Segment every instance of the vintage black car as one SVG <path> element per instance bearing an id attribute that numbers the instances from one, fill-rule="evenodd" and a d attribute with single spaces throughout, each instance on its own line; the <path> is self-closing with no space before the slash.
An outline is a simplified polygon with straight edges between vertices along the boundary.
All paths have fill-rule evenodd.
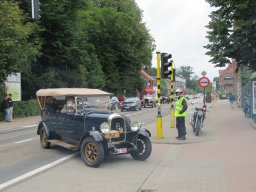
<path id="1" fill-rule="evenodd" d="M 48 149 L 53 143 L 74 150 L 79 150 L 82 158 L 87 166 L 92 167 L 97 167 L 101 165 L 106 155 L 111 154 L 130 154 L 132 158 L 141 161 L 145 160 L 150 156 L 152 149 L 150 138 L 151 134 L 146 128 L 142 127 L 142 124 L 137 122 L 133 122 L 126 116 L 108 111 L 107 108 L 109 101 L 109 97 L 110 93 L 97 89 L 77 88 L 59 88 L 55 89 L 44 89 L 38 90 L 36 94 L 41 110 L 41 121 L 38 127 L 37 134 L 40 135 L 40 141 L 42 148 Z"/>
<path id="2" fill-rule="evenodd" d="M 134 111 L 141 110 L 141 102 L 139 98 L 137 97 L 131 97 L 127 98 L 122 102 L 121 107 L 121 111 L 127 110 L 125 111 L 132 110 Z"/>

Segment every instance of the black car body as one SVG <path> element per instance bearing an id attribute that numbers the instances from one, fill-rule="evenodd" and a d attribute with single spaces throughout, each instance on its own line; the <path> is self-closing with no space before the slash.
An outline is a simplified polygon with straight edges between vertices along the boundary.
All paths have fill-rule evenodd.
<path id="1" fill-rule="evenodd" d="M 42 113 L 42 118 L 37 130 L 37 134 L 40 135 L 40 143 L 43 148 L 49 148 L 53 144 L 61 145 L 61 146 L 75 150 L 80 150 L 81 156 L 87 166 L 94 167 L 98 167 L 103 161 L 105 156 L 109 154 L 130 154 L 135 160 L 145 160 L 150 156 L 152 149 L 150 138 L 150 132 L 137 122 L 133 122 L 127 117 L 107 110 L 110 93 L 105 92 L 97 89 L 75 88 L 59 88 L 57 89 L 42 89 L 37 92 L 37 97 Z"/>
<path id="2" fill-rule="evenodd" d="M 122 102 L 121 107 L 121 111 L 127 110 L 125 111 L 132 110 L 134 111 L 141 110 L 141 102 L 139 98 L 137 97 L 131 97 L 127 98 Z"/>

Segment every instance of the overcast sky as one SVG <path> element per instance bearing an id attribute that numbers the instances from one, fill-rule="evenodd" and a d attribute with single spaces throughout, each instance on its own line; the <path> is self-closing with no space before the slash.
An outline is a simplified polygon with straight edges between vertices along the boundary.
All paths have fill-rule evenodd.
<path id="1" fill-rule="evenodd" d="M 205 27 L 211 19 L 208 16 L 213 9 L 205 0 L 135 0 L 138 5 L 143 12 L 143 20 L 155 40 L 156 50 L 153 54 L 153 58 L 152 63 L 153 67 L 156 67 L 156 51 L 171 53 L 176 67 L 177 68 L 181 66 L 191 66 L 196 75 L 200 77 L 203 70 L 207 72 L 207 76 L 212 81 L 214 77 L 218 76 L 218 70 L 221 68 L 215 68 L 213 64 L 209 63 L 210 57 L 205 55 L 206 49 L 202 47 L 208 44 L 208 40 L 205 36 L 207 35 L 206 31 L 209 30 Z"/>

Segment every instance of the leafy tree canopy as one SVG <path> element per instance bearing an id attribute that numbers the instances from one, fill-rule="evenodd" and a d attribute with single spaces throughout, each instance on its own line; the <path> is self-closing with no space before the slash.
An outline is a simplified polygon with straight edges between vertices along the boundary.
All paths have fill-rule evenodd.
<path id="1" fill-rule="evenodd" d="M 229 63 L 231 59 L 236 59 L 239 65 L 244 65 L 250 68 L 255 70 L 256 68 L 255 61 L 256 63 L 256 21 L 256 1 L 252 0 L 241 1 L 225 0 L 205 0 L 211 5 L 217 9 L 210 14 L 211 21 L 207 27 L 209 29 L 207 37 L 210 43 L 205 46 L 209 51 L 206 54 L 212 57 L 211 61 L 214 65 L 218 67 L 222 67 Z"/>
<path id="2" fill-rule="evenodd" d="M 35 24 L 26 21 L 26 18 L 23 13 L 19 8 L 18 4 L 9 1 L 3 0 L 0 3 L 0 64 L 0 82 L 3 82 L 9 74 L 16 73 L 16 72 L 27 73 L 31 68 L 31 63 L 39 54 L 40 43 L 36 37 L 32 40 L 30 39 L 33 33 L 37 31 Z"/>
<path id="3" fill-rule="evenodd" d="M 41 1 L 41 19 L 37 21 L 31 21 L 31 9 L 30 0 L 17 0 L 9 1 L 3 0 L 0 4 L 0 22 L 1 26 L 0 33 L 0 62 L 1 68 L 0 72 L 1 80 L 4 80 L 7 75 L 14 72 L 22 72 L 22 84 L 24 84 L 22 92 L 26 99 L 33 96 L 37 90 L 41 88 L 60 87 L 90 87 L 103 89 L 112 92 L 116 94 L 126 90 L 127 94 L 132 94 L 145 87 L 145 83 L 140 77 L 139 72 L 142 68 L 151 66 L 152 53 L 154 49 L 154 41 L 145 25 L 142 21 L 142 12 L 137 5 L 134 0 L 60 0 L 56 1 L 48 0 Z"/>

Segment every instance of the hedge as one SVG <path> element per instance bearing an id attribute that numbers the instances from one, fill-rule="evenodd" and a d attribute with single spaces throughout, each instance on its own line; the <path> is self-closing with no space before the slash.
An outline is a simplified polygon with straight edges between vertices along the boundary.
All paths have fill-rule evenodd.
<path id="1" fill-rule="evenodd" d="M 31 116 L 40 115 L 40 108 L 36 99 L 32 100 L 24 101 L 14 101 L 13 104 L 13 118 L 20 117 L 26 117 Z M 1 103 L 0 119 L 1 121 L 4 120 L 5 113 Z"/>

